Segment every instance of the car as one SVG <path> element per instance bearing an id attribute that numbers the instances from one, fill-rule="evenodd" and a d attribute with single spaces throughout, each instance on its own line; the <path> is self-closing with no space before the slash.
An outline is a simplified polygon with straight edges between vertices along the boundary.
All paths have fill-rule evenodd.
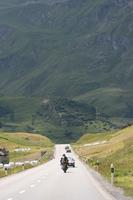
<path id="1" fill-rule="evenodd" d="M 67 148 L 66 153 L 71 153 L 71 149 L 68 149 Z"/>
<path id="2" fill-rule="evenodd" d="M 67 146 L 66 145 L 65 150 L 69 149 L 69 146 Z"/>
<path id="3" fill-rule="evenodd" d="M 68 166 L 76 167 L 75 166 L 75 160 L 71 157 L 67 157 L 68 159 Z"/>

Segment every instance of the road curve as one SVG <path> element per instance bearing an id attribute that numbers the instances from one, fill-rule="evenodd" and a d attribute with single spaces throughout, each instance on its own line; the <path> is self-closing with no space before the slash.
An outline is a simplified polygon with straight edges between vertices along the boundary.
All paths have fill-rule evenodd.
<path id="1" fill-rule="evenodd" d="M 17 174 L 4 178 L 0 179 L 0 200 L 116 200 L 106 192 L 92 176 L 83 164 L 79 161 L 77 157 L 72 153 L 66 154 L 73 157 L 76 161 L 76 168 L 69 168 L 66 174 L 61 170 L 59 162 L 62 154 L 65 153 L 65 148 L 64 150 L 65 145 L 56 145 L 55 158 L 49 162 L 45 164 Z"/>

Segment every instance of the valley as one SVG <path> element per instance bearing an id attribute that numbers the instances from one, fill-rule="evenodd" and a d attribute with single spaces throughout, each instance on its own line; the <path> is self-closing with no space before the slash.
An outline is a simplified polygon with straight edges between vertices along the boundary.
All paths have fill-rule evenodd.
<path id="1" fill-rule="evenodd" d="M 48 137 L 52 140 L 57 143 L 68 143 L 73 142 L 79 139 L 82 135 L 88 131 L 94 133 L 99 132 L 105 132 L 108 130 L 114 130 L 128 124 L 129 122 L 121 119 L 113 120 L 104 113 L 97 114 L 95 107 L 91 105 L 84 103 L 65 98 L 53 97 L 52 98 L 48 97 L 43 98 L 33 97 L 4 97 L 4 96 L 0 98 L 0 130 L 10 132 L 21 132 L 21 131 L 33 133 L 39 133 Z"/>
<path id="2" fill-rule="evenodd" d="M 109 184 L 111 175 L 110 170 L 111 164 L 114 164 L 115 168 L 114 186 L 122 188 L 127 196 L 133 196 L 133 97 L 133 5 L 132 0 L 14 0 L 0 0 L 0 145 L 1 157 L 5 153 L 8 159 L 10 156 L 11 165 L 15 166 L 11 169 L 7 169 L 1 162 L 0 169 L 0 177 L 23 171 L 20 173 L 5 179 L 4 184 L 0 181 L 0 187 L 4 189 L 1 198 L 10 200 L 19 199 L 24 195 L 25 199 L 53 199 L 54 193 L 57 199 L 71 199 L 71 193 L 74 199 L 114 199 L 107 191 L 105 193 L 101 185 L 97 185 L 97 181 L 93 179 L 91 171 L 95 170 L 99 176 L 102 175 Z M 59 158 L 64 152 L 66 146 L 62 144 L 72 144 L 73 151 L 69 154 L 73 156 L 78 164 L 75 171 L 69 168 L 70 172 L 63 176 L 59 165 Z M 27 184 L 21 178 L 23 174 L 28 175 Z M 10 182 L 15 181 L 15 184 L 6 192 Z M 119 200 L 125 200 L 129 197 L 120 196 Z M 63 190 L 68 186 L 69 194 Z M 38 167 L 25 171 L 24 170 L 37 166 Z M 84 164 L 76 157 L 78 155 Z M 63 192 L 60 195 L 60 186 Z M 31 192 L 31 191 L 32 187 L 37 187 Z M 94 184 L 89 184 L 91 179 Z M 53 193 L 49 192 L 53 187 Z M 77 196 L 75 190 L 79 191 Z M 17 184 L 18 180 L 20 180 L 20 184 Z M 39 183 L 42 183 L 39 188 Z"/>

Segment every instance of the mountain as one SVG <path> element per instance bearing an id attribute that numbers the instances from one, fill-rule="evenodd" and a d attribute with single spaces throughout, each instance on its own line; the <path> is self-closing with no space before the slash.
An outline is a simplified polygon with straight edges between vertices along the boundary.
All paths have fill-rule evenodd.
<path id="1" fill-rule="evenodd" d="M 73 126 L 80 126 L 90 120 L 95 120 L 96 116 L 96 111 L 94 107 L 87 104 L 85 104 L 77 102 L 67 99 L 57 98 L 53 98 L 55 99 L 44 99 L 34 117 L 34 121 L 36 121 L 36 118 L 40 117 L 44 119 L 44 120 L 48 122 L 52 122 L 60 126 L 68 126 L 66 127 Z"/>
<path id="2" fill-rule="evenodd" d="M 81 137 L 84 133 L 89 132 L 95 133 L 98 132 L 105 132 L 109 130 L 113 130 L 126 125 L 128 123 L 124 120 L 116 122 L 116 120 L 113 120 L 103 113 L 97 114 L 94 106 L 83 103 L 66 98 L 58 97 L 47 97 L 43 98 L 35 97 L 8 97 L 2 96 L 4 97 L 0 97 L 0 131 L 3 132 L 5 131 L 10 132 L 20 132 L 39 133 L 44 135 L 48 137 L 52 140 L 57 143 L 67 143 L 75 141 Z"/>
<path id="3" fill-rule="evenodd" d="M 36 133 L 40 133 L 47 136 L 53 140 L 59 143 L 78 139 L 86 129 L 88 129 L 89 124 L 88 123 L 96 120 L 96 111 L 94 106 L 83 103 L 78 102 L 73 100 L 59 97 L 50 98 L 26 97 L 0 97 L 0 127 L 2 131 L 11 131 L 13 132 L 20 131 Z M 106 123 L 110 127 L 111 129 L 111 123 Z"/>
<path id="4" fill-rule="evenodd" d="M 132 77 L 133 73 L 133 23 L 133 4 L 131 0 L 40 0 L 0 0 L 0 92 L 1 96 L 8 96 L 12 97 L 17 96 L 41 98 L 44 97 L 55 97 L 67 98 L 90 105 L 94 106 L 99 113 L 104 113 L 110 117 L 133 118 L 133 81 Z"/>

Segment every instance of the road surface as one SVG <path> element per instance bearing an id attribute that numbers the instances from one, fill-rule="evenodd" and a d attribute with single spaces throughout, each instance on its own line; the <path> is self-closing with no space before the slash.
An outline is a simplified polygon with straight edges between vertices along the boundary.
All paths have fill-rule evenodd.
<path id="1" fill-rule="evenodd" d="M 72 156 L 76 161 L 76 168 L 69 168 L 66 174 L 61 170 L 59 162 L 62 154 L 65 153 L 65 145 L 56 145 L 55 158 L 49 162 L 45 164 L 17 174 L 4 178 L 0 179 L 0 200 L 114 200 L 114 198 L 107 193 L 92 176 L 86 168 L 78 159 L 73 153 L 67 153 L 66 155 Z"/>

